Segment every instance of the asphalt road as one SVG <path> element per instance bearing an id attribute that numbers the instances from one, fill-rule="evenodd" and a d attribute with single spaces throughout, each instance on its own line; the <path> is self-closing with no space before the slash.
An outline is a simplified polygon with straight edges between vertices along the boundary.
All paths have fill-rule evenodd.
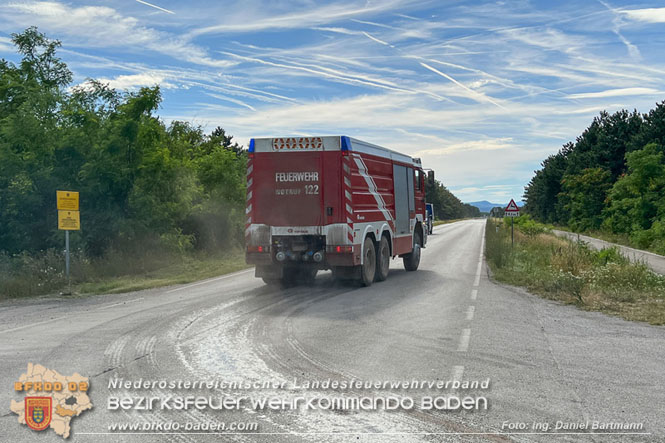
<path id="1" fill-rule="evenodd" d="M 36 433 L 16 424 L 17 416 L 9 411 L 10 398 L 21 399 L 11 388 L 30 361 L 67 374 L 77 372 L 90 377 L 93 409 L 74 419 L 70 441 L 176 441 L 307 442 L 370 441 L 554 441 L 665 441 L 665 329 L 579 310 L 535 297 L 515 288 L 501 286 L 489 280 L 482 258 L 484 220 L 470 220 L 437 227 L 422 255 L 421 267 L 417 272 L 405 273 L 400 260 L 394 260 L 388 280 L 365 288 L 334 284 L 328 272 L 319 275 L 314 286 L 275 291 L 254 278 L 251 270 L 187 285 L 125 294 L 75 298 L 44 298 L 0 303 L 0 441 L 62 441 L 52 431 Z M 490 409 L 475 411 L 257 411 L 247 408 L 237 412 L 203 411 L 107 411 L 108 397 L 189 395 L 190 391 L 155 388 L 146 390 L 109 389 L 109 380 L 117 377 L 129 380 L 205 380 L 285 382 L 287 389 L 274 388 L 241 390 L 195 391 L 199 395 L 244 395 L 254 398 L 274 396 L 397 396 L 421 401 L 424 396 L 442 395 L 444 391 L 428 389 L 306 389 L 301 384 L 306 381 L 490 380 L 490 389 L 467 392 L 461 389 L 445 394 L 486 396 Z M 220 435 L 191 434 L 130 434 L 107 431 L 112 423 L 150 423 L 154 427 L 172 421 L 193 424 L 240 421 L 258 423 L 258 432 Z M 554 424 L 558 422 L 642 423 L 644 435 L 539 433 L 533 422 Z M 507 424 L 523 423 L 526 429 L 509 429 Z"/>

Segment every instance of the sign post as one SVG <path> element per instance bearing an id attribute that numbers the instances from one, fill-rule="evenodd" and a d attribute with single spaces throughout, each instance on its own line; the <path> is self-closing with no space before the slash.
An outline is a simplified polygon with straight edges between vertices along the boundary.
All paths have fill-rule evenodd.
<path id="1" fill-rule="evenodd" d="M 507 206 L 504 211 L 504 216 L 511 217 L 511 247 L 515 246 L 514 245 L 514 217 L 519 216 L 519 208 L 515 202 L 513 198 Z"/>
<path id="2" fill-rule="evenodd" d="M 68 291 L 62 295 L 71 295 L 70 259 L 70 246 L 69 231 L 74 230 L 80 230 L 79 192 L 73 191 L 57 191 L 58 226 L 58 230 L 65 230 L 65 267 L 68 284 Z"/>

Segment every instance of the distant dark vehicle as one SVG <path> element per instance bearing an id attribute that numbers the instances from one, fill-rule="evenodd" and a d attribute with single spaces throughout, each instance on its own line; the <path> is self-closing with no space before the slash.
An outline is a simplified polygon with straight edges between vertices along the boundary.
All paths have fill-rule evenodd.
<path id="1" fill-rule="evenodd" d="M 426 203 L 426 226 L 428 230 L 428 234 L 431 235 L 433 231 L 433 225 L 434 211 L 433 204 L 429 203 Z"/>

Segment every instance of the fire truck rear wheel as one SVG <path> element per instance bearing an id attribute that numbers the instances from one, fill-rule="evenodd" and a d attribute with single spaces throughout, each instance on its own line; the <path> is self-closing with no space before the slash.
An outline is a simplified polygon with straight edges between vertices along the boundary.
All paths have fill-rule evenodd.
<path id="1" fill-rule="evenodd" d="M 364 286 L 370 286 L 374 280 L 376 271 L 376 252 L 373 240 L 369 237 L 367 237 L 364 242 L 363 263 L 360 270 L 360 283 Z"/>
<path id="2" fill-rule="evenodd" d="M 377 260 L 375 280 L 378 281 L 384 281 L 388 277 L 390 262 L 390 247 L 387 238 L 383 235 L 379 244 L 377 256 Z"/>
<path id="3" fill-rule="evenodd" d="M 403 256 L 403 261 L 406 271 L 415 271 L 418 269 L 420 260 L 422 239 L 421 238 L 420 233 L 416 233 L 414 237 L 414 243 L 412 252 L 408 254 Z"/>

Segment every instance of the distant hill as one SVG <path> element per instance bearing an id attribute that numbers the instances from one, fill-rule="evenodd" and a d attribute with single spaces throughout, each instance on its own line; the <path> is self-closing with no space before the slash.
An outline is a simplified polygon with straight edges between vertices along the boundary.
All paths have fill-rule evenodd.
<path id="1" fill-rule="evenodd" d="M 504 208 L 508 205 L 508 202 L 502 203 L 494 203 L 484 200 L 482 201 L 472 202 L 468 202 L 469 205 L 477 207 L 481 212 L 489 212 L 493 208 L 498 206 Z M 516 201 L 517 207 L 521 207 L 525 204 L 520 201 Z"/>

